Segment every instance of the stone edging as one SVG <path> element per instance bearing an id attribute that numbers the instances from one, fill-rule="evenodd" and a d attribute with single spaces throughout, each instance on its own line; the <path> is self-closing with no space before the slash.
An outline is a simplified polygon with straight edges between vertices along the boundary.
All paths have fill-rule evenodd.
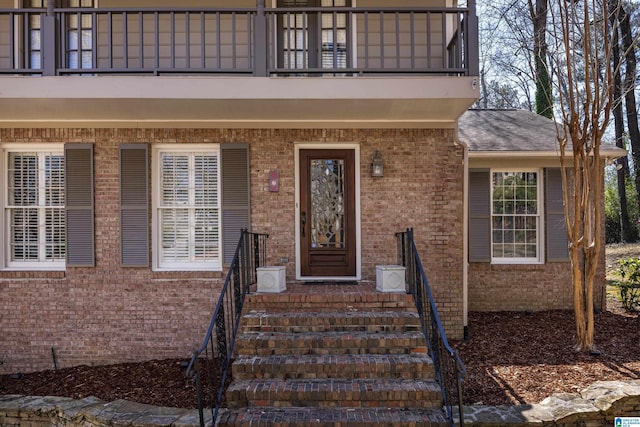
<path id="1" fill-rule="evenodd" d="M 534 425 L 538 427 L 564 426 L 614 426 L 614 417 L 640 416 L 640 379 L 630 381 L 606 381 L 596 382 L 579 393 L 567 393 L 555 394 L 545 399 L 538 404 L 509 406 L 465 406 L 465 426 L 488 427 L 498 425 L 513 425 L 523 426 Z"/>
<path id="2" fill-rule="evenodd" d="M 475 427 L 488 427 L 508 425 L 545 427 L 614 426 L 613 421 L 616 416 L 640 416 L 640 379 L 630 381 L 619 381 L 597 382 L 579 393 L 565 393 L 552 395 L 538 404 L 509 406 L 465 406 L 465 425 Z M 12 395 L 0 395 L 0 427 L 9 427 L 27 425 L 31 427 L 57 425 L 92 427 L 113 426 L 127 426 L 150 427 L 161 426 L 184 427 L 194 427 L 199 425 L 198 410 L 160 407 L 121 400 L 106 402 L 94 397 L 77 400 L 61 397 L 43 397 Z"/>
<path id="3" fill-rule="evenodd" d="M 125 426 L 152 427 L 156 426 L 193 427 L 199 426 L 198 410 L 163 407 L 159 407 L 122 400 L 106 402 L 94 397 L 89 397 L 79 400 L 61 397 L 44 397 L 13 395 L 0 395 L 0 427 L 25 426 L 33 427 L 57 425 L 90 427 L 117 426 Z"/>

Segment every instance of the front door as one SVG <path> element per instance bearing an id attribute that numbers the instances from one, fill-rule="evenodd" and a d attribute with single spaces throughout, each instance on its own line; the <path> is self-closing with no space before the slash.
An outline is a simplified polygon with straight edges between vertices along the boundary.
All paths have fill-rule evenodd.
<path id="1" fill-rule="evenodd" d="M 347 149 L 313 150 L 300 150 L 300 220 L 301 275 L 305 277 L 356 277 L 356 224 L 355 201 L 355 151 Z"/>

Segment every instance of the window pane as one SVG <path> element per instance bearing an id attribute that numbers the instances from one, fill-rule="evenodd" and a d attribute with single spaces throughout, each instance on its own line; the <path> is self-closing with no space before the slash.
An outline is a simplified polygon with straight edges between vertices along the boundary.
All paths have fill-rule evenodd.
<path id="1" fill-rule="evenodd" d="M 188 156 L 184 155 L 163 154 L 162 159 L 162 169 L 161 173 L 162 191 L 162 205 L 184 205 L 188 204 L 189 184 L 189 163 Z"/>
<path id="2" fill-rule="evenodd" d="M 91 50 L 92 48 L 92 30 L 87 30 L 85 29 L 81 31 L 82 37 L 82 41 L 81 45 L 83 50 Z M 90 15 L 86 17 L 90 18 Z"/>
<path id="3" fill-rule="evenodd" d="M 7 170 L 8 180 L 8 216 L 10 221 L 9 262 L 20 263 L 64 262 L 66 249 L 64 198 L 64 155 L 43 152 L 33 153 L 10 152 L 8 158 L 9 164 Z"/>
<path id="4" fill-rule="evenodd" d="M 195 184 L 195 204 L 199 206 L 213 205 L 217 205 L 217 192 L 218 184 L 217 179 L 218 173 L 216 156 L 210 155 L 197 155 L 195 158 L 194 174 Z"/>
<path id="5" fill-rule="evenodd" d="M 159 205 L 160 237 L 161 244 L 159 261 L 161 267 L 172 267 L 187 268 L 189 264 L 194 266 L 208 264 L 214 266 L 218 265 L 220 257 L 219 244 L 220 239 L 219 226 L 219 153 L 192 152 L 192 153 L 166 151 L 159 154 L 161 188 Z"/>
<path id="6" fill-rule="evenodd" d="M 65 213 L 64 209 L 55 208 L 57 209 L 49 209 L 45 210 L 46 222 L 46 249 L 45 258 L 48 260 L 64 260 L 66 251 L 65 238 Z"/>
<path id="7" fill-rule="evenodd" d="M 538 254 L 537 244 L 538 220 L 537 196 L 538 176 L 537 172 L 525 172 L 510 171 L 506 172 L 493 172 L 492 177 L 492 214 L 493 258 L 537 258 Z"/>
<path id="8" fill-rule="evenodd" d="M 188 210 L 184 209 L 163 209 L 161 212 L 161 233 L 162 255 L 163 260 L 171 262 L 189 262 L 189 229 Z"/>
<path id="9" fill-rule="evenodd" d="M 77 50 L 78 48 L 78 31 L 76 30 L 69 30 L 68 35 L 68 48 L 72 50 Z"/>

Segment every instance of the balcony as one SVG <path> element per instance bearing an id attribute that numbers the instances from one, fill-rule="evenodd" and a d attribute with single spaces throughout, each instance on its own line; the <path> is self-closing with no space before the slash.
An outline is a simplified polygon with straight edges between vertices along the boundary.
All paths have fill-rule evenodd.
<path id="1" fill-rule="evenodd" d="M 80 125 L 156 126 L 170 121 L 172 126 L 328 127 L 341 126 L 450 126 L 477 97 L 478 55 L 477 24 L 473 2 L 466 8 L 440 7 L 307 7 L 265 8 L 260 0 L 255 8 L 41 8 L 0 9 L 0 81 L 4 89 L 0 93 L 0 104 L 0 126 Z"/>

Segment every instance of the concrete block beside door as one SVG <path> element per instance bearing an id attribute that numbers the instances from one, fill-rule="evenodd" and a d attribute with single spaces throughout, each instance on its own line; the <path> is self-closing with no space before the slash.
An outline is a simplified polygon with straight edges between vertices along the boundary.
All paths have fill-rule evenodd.
<path id="1" fill-rule="evenodd" d="M 286 290 L 286 266 L 266 266 L 266 267 L 257 267 L 257 292 L 274 293 L 279 293 Z"/>
<path id="2" fill-rule="evenodd" d="M 405 267 L 398 265 L 380 265 L 376 267 L 376 287 L 377 291 L 386 292 L 405 292 L 406 288 L 405 283 Z"/>

